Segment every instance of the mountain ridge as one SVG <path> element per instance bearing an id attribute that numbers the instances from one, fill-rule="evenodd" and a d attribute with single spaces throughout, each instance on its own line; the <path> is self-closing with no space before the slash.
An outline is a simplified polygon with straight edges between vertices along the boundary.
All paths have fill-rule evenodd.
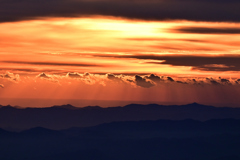
<path id="1" fill-rule="evenodd" d="M 175 131 L 173 132 L 182 131 L 205 131 L 203 130 L 210 131 L 217 131 L 225 133 L 226 132 L 236 132 L 240 134 L 240 119 L 213 119 L 205 121 L 193 120 L 194 119 L 174 120 L 168 120 L 160 119 L 158 120 L 150 120 L 132 121 L 112 122 L 100 124 L 95 126 L 87 127 L 72 127 L 67 129 L 57 130 L 41 127 L 35 127 L 21 131 L 22 132 L 11 132 L 0 128 L 0 134 L 2 133 L 6 134 L 11 133 L 16 133 L 24 135 L 25 134 L 29 135 L 30 134 L 49 134 L 47 133 L 54 134 L 52 133 L 57 134 L 61 132 L 66 132 L 74 130 L 83 131 L 100 131 L 109 132 L 111 130 L 117 134 L 120 130 L 125 131 L 133 131 L 137 130 L 138 132 L 143 131 L 159 131 L 163 132 L 168 131 Z"/>
<path id="2" fill-rule="evenodd" d="M 136 104 L 131 104 L 121 107 L 112 107 L 104 108 L 97 106 L 89 106 L 82 108 L 78 108 L 73 106 L 69 104 L 60 106 L 55 106 L 47 108 L 30 108 L 22 109 L 9 106 L 4 106 L 0 108 L 0 128 L 12 130 L 22 130 L 31 128 L 36 127 L 42 127 L 52 129 L 64 129 L 72 127 L 86 127 L 98 125 L 103 123 L 107 123 L 117 121 L 130 121 L 153 120 L 163 119 L 170 120 L 177 120 L 190 119 L 204 121 L 212 119 L 224 119 L 229 118 L 240 119 L 240 108 L 216 107 L 203 105 L 195 103 L 190 104 L 182 105 L 167 105 L 150 104 L 146 105 Z"/>
<path id="3" fill-rule="evenodd" d="M 63 130 L 53 130 L 40 127 L 33 128 L 20 132 L 11 132 L 0 130 L 6 133 L 5 135 L 0 135 L 0 160 L 24 160 L 28 159 L 41 160 L 51 160 L 55 159 L 62 160 L 76 160 L 74 159 L 95 160 L 100 156 L 105 160 L 130 160 L 134 159 L 143 160 L 147 159 L 156 160 L 185 160 L 189 159 L 194 160 L 218 160 L 225 158 L 224 160 L 237 160 L 240 156 L 239 150 L 240 138 L 240 119 L 216 119 L 205 121 L 201 121 L 189 119 L 183 120 L 157 120 L 114 122 L 102 124 L 93 127 L 71 128 Z"/>
<path id="4" fill-rule="evenodd" d="M 181 105 L 163 105 L 155 103 L 144 104 L 136 103 L 131 103 L 124 106 L 120 106 L 106 107 L 102 107 L 97 105 L 93 106 L 77 107 L 71 104 L 55 105 L 48 107 L 24 107 L 24 108 L 20 106 L 5 105 L 5 106 L 0 104 L 0 109 L 3 108 L 8 108 L 25 109 L 33 109 L 54 108 L 72 109 L 78 109 L 95 108 L 121 108 L 130 107 L 151 106 L 165 107 L 172 106 L 203 106 L 207 107 L 222 108 L 238 108 L 236 107 L 217 107 L 210 105 L 206 105 L 195 102 L 191 103 L 189 103 Z"/>

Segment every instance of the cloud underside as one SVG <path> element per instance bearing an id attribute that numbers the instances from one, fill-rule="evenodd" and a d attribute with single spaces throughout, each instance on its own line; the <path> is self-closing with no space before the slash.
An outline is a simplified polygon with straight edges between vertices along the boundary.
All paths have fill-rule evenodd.
<path id="1" fill-rule="evenodd" d="M 197 78 L 199 79 L 191 78 L 180 78 L 165 76 L 161 76 L 153 74 L 139 76 L 141 75 L 133 75 L 129 76 L 125 75 L 116 75 L 109 73 L 103 75 L 86 73 L 82 74 L 76 72 L 72 73 L 70 72 L 63 76 L 59 76 L 51 74 L 42 73 L 36 76 L 36 78 L 39 78 L 49 80 L 53 82 L 61 83 L 60 81 L 65 78 L 67 81 L 71 79 L 79 80 L 83 82 L 87 82 L 87 84 L 92 84 L 96 83 L 103 84 L 107 85 L 111 83 L 123 84 L 127 84 L 144 88 L 149 88 L 160 85 L 168 84 L 172 84 L 193 85 L 239 85 L 240 83 L 240 79 L 227 79 L 219 77 L 217 78 L 208 77 L 206 78 Z"/>
<path id="2" fill-rule="evenodd" d="M 65 75 L 49 74 L 44 72 L 39 74 L 32 78 L 28 77 L 21 77 L 17 74 L 7 72 L 0 75 L 0 88 L 5 88 L 5 85 L 1 83 L 7 83 L 6 80 L 20 84 L 24 83 L 25 84 L 30 81 L 34 81 L 34 83 L 39 83 L 39 80 L 41 80 L 61 85 L 68 85 L 72 83 L 82 84 L 89 85 L 95 85 L 93 84 L 99 85 L 106 86 L 104 87 L 110 86 L 113 84 L 124 86 L 132 87 L 149 88 L 167 85 L 179 86 L 180 85 L 203 86 L 207 85 L 220 86 L 232 86 L 234 85 L 239 86 L 240 82 L 240 79 L 227 79 L 219 77 L 217 78 L 208 77 L 206 78 L 188 78 L 174 77 L 157 75 L 153 74 L 147 75 L 117 75 L 109 73 L 100 75 L 101 74 L 96 74 L 86 73 L 82 74 L 77 72 L 70 72 Z"/>
<path id="3" fill-rule="evenodd" d="M 240 12 L 239 10 L 240 6 L 240 2 L 237 0 L 201 0 L 181 0 L 142 0 L 138 1 L 118 0 L 43 0 L 39 1 L 25 0 L 13 0 L 9 1 L 5 0 L 2 0 L 0 7 L 1 14 L 0 15 L 0 22 L 4 22 L 24 20 L 35 19 L 39 17 L 75 17 L 80 16 L 99 15 L 114 16 L 128 18 L 132 19 L 155 20 L 184 19 L 188 20 L 203 21 L 232 21 L 239 22 Z"/>

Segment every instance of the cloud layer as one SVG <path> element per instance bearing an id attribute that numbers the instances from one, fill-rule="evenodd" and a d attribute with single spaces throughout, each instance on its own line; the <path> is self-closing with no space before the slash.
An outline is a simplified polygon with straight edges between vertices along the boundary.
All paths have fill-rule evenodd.
<path id="1" fill-rule="evenodd" d="M 0 79 L 4 80 L 13 81 L 19 81 L 26 83 L 30 80 L 34 80 L 37 84 L 38 79 L 45 80 L 51 82 L 56 82 L 61 85 L 61 84 L 72 83 L 74 82 L 79 83 L 83 83 L 87 85 L 98 84 L 104 86 L 115 83 L 116 84 L 122 83 L 134 87 L 150 88 L 167 84 L 168 85 L 180 85 L 184 84 L 193 85 L 220 85 L 224 86 L 235 85 L 240 85 L 240 79 L 234 78 L 225 78 L 217 77 L 219 78 L 209 77 L 204 78 L 202 77 L 195 78 L 193 77 L 178 77 L 162 76 L 154 74 L 146 75 L 121 75 L 123 74 L 117 75 L 109 73 L 105 74 L 97 74 L 83 73 L 83 74 L 76 72 L 69 72 L 65 75 L 49 74 L 43 72 L 39 74 L 34 77 L 25 77 L 21 80 L 19 75 L 8 72 L 4 74 L 0 74 Z M 1 87 L 4 87 L 3 83 Z"/>
<path id="2" fill-rule="evenodd" d="M 8 77 L 16 77 L 16 74 L 10 73 L 2 73 L 0 79 L 0 89 L 1 87 L 0 98 L 35 99 L 66 99 L 85 100 L 83 99 L 92 100 L 105 100 L 112 101 L 116 100 L 121 101 L 141 101 L 150 103 L 159 102 L 171 102 L 172 104 L 180 102 L 183 103 L 190 103 L 194 102 L 203 103 L 220 103 L 223 105 L 232 103 L 240 105 L 238 98 L 240 94 L 240 79 L 234 78 L 208 77 L 181 77 L 163 76 L 154 74 L 146 75 L 131 75 L 99 74 L 70 72 L 64 75 L 42 73 L 30 77 L 22 75 L 18 76 L 18 81 Z M 34 101 L 31 101 L 33 107 L 35 106 Z"/>
<path id="3" fill-rule="evenodd" d="M 138 1 L 118 0 L 46 0 L 38 1 L 24 0 L 20 1 L 16 0 L 6 1 L 8 0 L 3 0 L 1 2 L 0 11 L 1 9 L 0 21 L 3 22 L 15 21 L 33 19 L 41 17 L 73 17 L 80 16 L 99 15 L 114 16 L 134 19 L 153 20 L 185 19 L 189 20 L 204 21 L 235 21 L 239 22 L 240 12 L 239 10 L 240 6 L 240 2 L 236 0 L 180 0 L 182 1 L 176 0 L 142 0 Z"/>

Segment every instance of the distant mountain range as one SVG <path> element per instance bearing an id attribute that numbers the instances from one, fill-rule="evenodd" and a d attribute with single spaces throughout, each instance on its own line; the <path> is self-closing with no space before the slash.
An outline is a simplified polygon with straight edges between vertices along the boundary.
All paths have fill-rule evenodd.
<path id="1" fill-rule="evenodd" d="M 0 128 L 2 128 L 11 131 L 18 131 L 32 128 L 37 127 L 42 127 L 50 129 L 65 129 L 73 127 L 88 127 L 110 122 L 131 121 L 154 120 L 164 119 L 167 120 L 179 120 L 190 119 L 204 121 L 212 119 L 225 119 L 227 118 L 240 119 L 240 108 L 232 108 L 224 107 L 218 108 L 216 107 L 203 105 L 195 103 L 184 105 L 173 105 L 167 106 L 154 104 L 144 105 L 136 104 L 132 104 L 122 107 L 116 107 L 102 108 L 98 106 L 90 106 L 82 108 L 77 108 L 71 105 L 54 106 L 49 108 L 29 108 L 23 109 L 17 108 L 10 106 L 0 106 Z"/>
<path id="2" fill-rule="evenodd" d="M 158 120 L 132 121 L 107 123 L 91 127 L 76 127 L 63 130 L 52 130 L 40 127 L 33 128 L 19 132 L 12 132 L 0 129 L 0 159 L 3 160 L 79 160 L 143 160 L 149 159 L 154 160 L 229 160 L 240 160 L 240 154 L 239 150 L 240 142 L 240 120 L 230 119 L 215 119 L 202 122 L 202 121 L 187 119 L 185 120 Z"/>
<path id="3" fill-rule="evenodd" d="M 192 103 L 194 104 L 165 106 L 154 104 L 145 105 L 133 104 L 122 107 L 118 107 L 102 108 L 98 106 L 90 106 L 82 108 L 77 108 L 71 105 L 54 106 L 49 108 L 30 108 L 22 109 L 10 106 L 0 106 L 0 159 L 3 160 L 102 160 L 147 160 L 145 159 L 155 160 L 240 160 L 240 108 L 220 108 Z"/>

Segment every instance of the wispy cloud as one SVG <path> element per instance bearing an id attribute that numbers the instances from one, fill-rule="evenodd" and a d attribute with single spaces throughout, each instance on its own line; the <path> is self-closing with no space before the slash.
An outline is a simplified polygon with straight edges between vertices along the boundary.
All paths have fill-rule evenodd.
<path id="1" fill-rule="evenodd" d="M 100 65 L 93 64 L 77 63 L 67 63 L 61 62 L 63 63 L 59 62 L 39 62 L 23 61 L 2 61 L 0 62 L 6 63 L 21 64 L 36 65 L 52 66 L 70 66 L 83 67 L 87 67 L 102 66 Z"/>
<path id="2" fill-rule="evenodd" d="M 205 34 L 240 34 L 240 28 L 218 28 L 202 27 L 181 27 L 179 28 L 174 29 L 171 31 L 175 31 L 183 33 L 188 33 Z"/>

